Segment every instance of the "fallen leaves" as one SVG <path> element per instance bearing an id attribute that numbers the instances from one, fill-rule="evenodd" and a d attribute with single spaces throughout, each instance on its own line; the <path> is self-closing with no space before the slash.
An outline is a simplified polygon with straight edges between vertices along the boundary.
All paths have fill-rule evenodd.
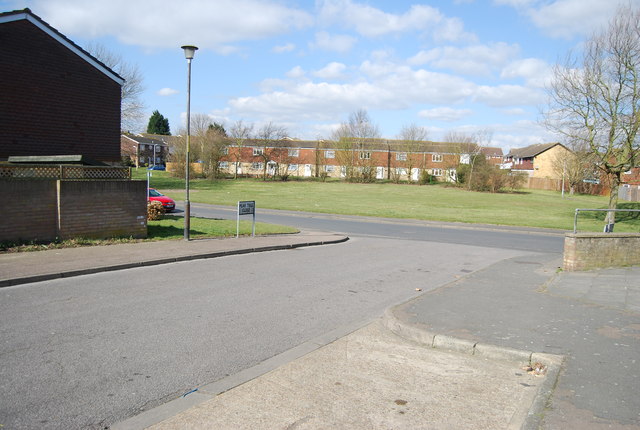
<path id="1" fill-rule="evenodd" d="M 545 375 L 547 371 L 547 366 L 539 362 L 537 362 L 529 366 L 524 366 L 522 369 L 535 376 L 541 377 Z"/>

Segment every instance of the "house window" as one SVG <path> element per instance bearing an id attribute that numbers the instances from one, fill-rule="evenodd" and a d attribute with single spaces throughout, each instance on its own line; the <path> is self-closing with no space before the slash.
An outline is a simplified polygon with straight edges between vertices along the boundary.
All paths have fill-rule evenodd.
<path id="1" fill-rule="evenodd" d="M 225 148 L 222 148 L 221 152 L 223 155 L 227 155 L 229 154 L 229 150 L 228 147 L 223 147 Z"/>
<path id="2" fill-rule="evenodd" d="M 407 173 L 406 169 L 404 168 L 396 168 L 395 171 L 396 174 L 399 175 L 406 175 Z"/>
<path id="3" fill-rule="evenodd" d="M 253 156 L 259 156 L 263 155 L 264 151 L 263 148 L 253 148 Z"/>
<path id="4" fill-rule="evenodd" d="M 332 173 L 334 170 L 334 166 L 332 165 L 325 165 L 325 172 L 330 173 Z"/>
<path id="5" fill-rule="evenodd" d="M 291 157 L 299 157 L 299 149 L 289 149 L 288 152 L 288 156 Z"/>
<path id="6" fill-rule="evenodd" d="M 335 157 L 335 151 L 333 150 L 326 150 L 325 153 L 325 158 L 330 159 L 336 158 Z"/>
<path id="7" fill-rule="evenodd" d="M 396 160 L 399 161 L 406 161 L 407 159 L 407 153 L 396 153 Z"/>
<path id="8" fill-rule="evenodd" d="M 359 157 L 360 159 L 364 159 L 367 160 L 371 158 L 371 153 L 369 152 L 360 152 Z"/>
<path id="9" fill-rule="evenodd" d="M 431 173 L 433 176 L 437 176 L 439 177 L 443 176 L 443 170 L 441 169 L 431 169 Z"/>
<path id="10" fill-rule="evenodd" d="M 443 155 L 441 154 L 432 154 L 432 161 L 435 162 L 442 162 L 443 160 Z M 436 176 L 438 176 L 437 174 Z"/>
<path id="11" fill-rule="evenodd" d="M 289 164 L 288 167 L 288 171 L 297 171 L 298 169 L 298 164 Z"/>
<path id="12" fill-rule="evenodd" d="M 229 163 L 226 161 L 220 161 L 219 164 L 219 168 L 223 169 L 227 169 L 229 167 Z"/>
<path id="13" fill-rule="evenodd" d="M 263 163 L 261 162 L 254 162 L 256 163 L 252 163 L 251 168 L 254 170 L 262 170 L 263 168 Z"/>

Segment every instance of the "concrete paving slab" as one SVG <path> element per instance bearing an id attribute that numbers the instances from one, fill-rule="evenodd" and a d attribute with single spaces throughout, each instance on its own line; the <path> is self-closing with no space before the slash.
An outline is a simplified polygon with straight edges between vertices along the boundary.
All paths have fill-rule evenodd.
<path id="1" fill-rule="evenodd" d="M 405 340 L 388 331 L 378 321 L 288 364 L 151 427 L 155 430 L 178 429 L 292 429 L 342 428 L 357 429 L 428 429 L 438 428 L 513 429 L 522 427 L 544 377 L 536 377 L 526 372 L 515 362 L 487 360 L 469 355 L 442 351 Z"/>
<path id="2" fill-rule="evenodd" d="M 393 310 L 397 317 L 416 330 L 425 329 L 432 333 L 458 337 L 480 344 L 534 351 L 532 358 L 538 353 L 564 355 L 565 359 L 559 378 L 541 424 L 542 429 L 587 428 L 640 428 L 640 400 L 636 394 L 640 378 L 637 365 L 637 357 L 640 352 L 640 326 L 639 297 L 629 293 L 630 289 L 625 285 L 640 285 L 640 266 L 624 270 L 624 284 L 619 269 L 612 273 L 605 269 L 586 273 L 557 272 L 559 257 L 540 254 L 522 258 L 508 259 L 470 275 L 465 278 L 423 295 Z M 575 283 L 578 279 L 588 284 L 592 300 L 567 296 L 564 287 L 567 282 Z M 612 294 L 612 285 L 621 294 Z M 524 266 L 523 261 L 533 263 Z"/>

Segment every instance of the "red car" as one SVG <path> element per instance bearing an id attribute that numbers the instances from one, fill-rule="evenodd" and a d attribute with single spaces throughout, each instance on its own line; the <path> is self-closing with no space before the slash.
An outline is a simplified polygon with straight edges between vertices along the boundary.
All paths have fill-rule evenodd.
<path id="1" fill-rule="evenodd" d="M 175 208 L 175 201 L 159 192 L 156 189 L 150 188 L 148 190 L 148 195 L 149 201 L 157 201 L 161 202 L 166 212 L 172 212 Z"/>

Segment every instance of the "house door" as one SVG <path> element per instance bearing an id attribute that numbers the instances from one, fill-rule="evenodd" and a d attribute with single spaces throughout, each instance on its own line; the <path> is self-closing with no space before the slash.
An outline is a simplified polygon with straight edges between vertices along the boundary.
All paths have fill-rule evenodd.
<path id="1" fill-rule="evenodd" d="M 412 170 L 412 174 L 411 174 L 413 182 L 414 181 L 418 181 L 419 179 L 419 169 L 415 168 Z"/>
<path id="2" fill-rule="evenodd" d="M 305 164 L 304 167 L 304 176 L 306 177 L 310 177 L 312 174 L 312 169 L 310 164 Z"/>
<path id="3" fill-rule="evenodd" d="M 267 174 L 271 176 L 274 176 L 276 173 L 276 163 L 271 161 L 267 163 Z"/>
<path id="4" fill-rule="evenodd" d="M 376 179 L 384 179 L 384 167 L 382 167 L 378 166 L 376 169 Z"/>

